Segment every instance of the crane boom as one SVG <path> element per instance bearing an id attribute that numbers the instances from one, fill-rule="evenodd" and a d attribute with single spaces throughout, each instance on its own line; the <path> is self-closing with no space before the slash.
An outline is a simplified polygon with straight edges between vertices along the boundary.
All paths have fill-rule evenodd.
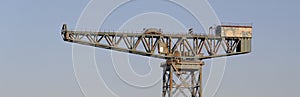
<path id="1" fill-rule="evenodd" d="M 211 58 L 244 54 L 251 52 L 252 26 L 242 25 L 221 25 L 214 27 L 209 28 L 215 34 L 210 34 L 206 35 L 202 34 L 194 34 L 191 28 L 187 34 L 168 34 L 162 33 L 160 29 L 159 30 L 154 28 L 149 29 L 145 29 L 143 33 L 133 33 L 111 32 L 101 32 L 79 31 L 69 31 L 65 23 L 62 28 L 61 34 L 64 41 L 85 45 L 107 49 L 130 53 L 145 56 L 153 57 L 157 58 L 166 59 L 166 62 L 161 64 L 163 71 L 162 97 L 171 97 L 181 94 L 191 97 L 203 97 L 202 88 L 203 87 L 202 80 L 202 70 L 204 63 L 202 60 Z M 183 91 L 183 89 L 188 90 L 189 93 Z M 179 80 L 174 80 L 175 77 Z"/>
<path id="2" fill-rule="evenodd" d="M 219 57 L 243 54 L 251 52 L 251 36 L 229 36 L 229 37 L 218 35 L 190 34 L 192 33 L 186 34 L 157 34 L 135 33 L 109 32 L 100 32 L 78 31 L 69 31 L 65 23 L 62 28 L 62 32 L 61 33 L 64 40 L 65 41 L 86 45 L 107 49 L 130 53 L 139 55 L 152 57 L 164 59 L 170 59 L 174 58 L 191 60 L 194 59 L 199 60 L 212 58 Z M 249 26 L 231 26 L 237 28 L 246 28 Z M 229 26 L 222 26 L 224 30 L 224 28 Z M 220 52 L 219 50 L 224 50 L 224 52 Z"/>

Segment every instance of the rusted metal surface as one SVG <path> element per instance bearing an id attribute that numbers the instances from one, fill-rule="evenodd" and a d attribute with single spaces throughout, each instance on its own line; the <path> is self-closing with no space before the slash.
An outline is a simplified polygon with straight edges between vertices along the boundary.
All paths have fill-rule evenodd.
<path id="1" fill-rule="evenodd" d="M 218 25 L 216 31 L 217 35 L 218 35 L 222 37 L 252 37 L 252 26 L 248 26 L 232 25 L 220 25 L 219 27 Z"/>
<path id="2" fill-rule="evenodd" d="M 144 29 L 143 33 L 144 32 L 146 34 L 162 34 L 162 33 L 161 29 L 153 28 L 147 28 L 149 29 Z"/>

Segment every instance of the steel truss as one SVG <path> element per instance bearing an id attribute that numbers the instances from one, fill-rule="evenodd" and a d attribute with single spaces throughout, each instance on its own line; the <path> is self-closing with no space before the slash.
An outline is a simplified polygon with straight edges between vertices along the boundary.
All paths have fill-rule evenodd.
<path id="1" fill-rule="evenodd" d="M 163 82 L 162 97 L 177 97 L 181 96 L 188 97 L 202 97 L 202 68 L 204 64 L 203 61 L 195 61 L 179 62 L 179 60 L 168 60 L 166 63 L 161 65 L 161 66 L 163 69 Z"/>
<path id="2" fill-rule="evenodd" d="M 248 53 L 251 51 L 239 51 L 237 48 L 238 44 L 243 40 L 247 39 L 251 39 L 251 37 L 222 37 L 209 35 L 193 34 L 153 34 L 133 33 L 111 32 L 97 32 L 75 31 L 68 31 L 65 26 L 62 30 L 62 36 L 65 41 L 102 48 L 108 49 L 135 54 L 152 57 L 166 59 L 178 58 L 187 59 L 195 59 L 199 60 L 218 57 L 235 55 L 240 54 Z M 163 46 L 164 52 L 159 52 L 160 46 Z M 122 43 L 126 46 L 120 44 Z"/>
<path id="3" fill-rule="evenodd" d="M 161 64 L 161 67 L 164 69 L 163 74 L 163 86 L 162 97 L 176 97 L 180 95 L 187 97 L 202 97 L 202 68 L 204 64 L 202 60 L 211 58 L 243 54 L 251 52 L 251 37 L 223 37 L 215 35 L 189 34 L 156 34 L 134 33 L 110 32 L 99 32 L 77 31 L 68 31 L 66 25 L 63 25 L 62 29 L 61 34 L 64 40 L 69 42 L 96 47 L 130 53 L 139 55 L 152 57 L 156 58 L 167 59 L 166 63 Z"/>

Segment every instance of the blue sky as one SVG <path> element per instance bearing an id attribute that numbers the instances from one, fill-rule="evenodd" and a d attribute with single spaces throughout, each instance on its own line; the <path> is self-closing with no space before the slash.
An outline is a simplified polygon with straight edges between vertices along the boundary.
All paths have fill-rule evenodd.
<path id="1" fill-rule="evenodd" d="M 71 45 L 62 41 L 60 35 L 60 28 L 63 23 L 68 23 L 70 27 L 75 27 L 77 21 L 81 13 L 90 0 L 71 0 L 67 1 L 57 0 L 3 0 L 0 4 L 0 25 L 1 29 L 0 48 L 0 97 L 83 97 L 74 75 L 73 70 Z M 228 57 L 228 61 L 225 74 L 220 88 L 215 97 L 297 97 L 300 85 L 299 70 L 300 66 L 298 65 L 299 55 L 298 57 L 300 47 L 298 38 L 300 34 L 297 29 L 299 25 L 300 18 L 299 7 L 300 1 L 296 0 L 283 1 L 265 0 L 208 0 L 217 13 L 221 22 L 249 22 L 253 23 L 253 36 L 252 53 L 247 55 Z"/>

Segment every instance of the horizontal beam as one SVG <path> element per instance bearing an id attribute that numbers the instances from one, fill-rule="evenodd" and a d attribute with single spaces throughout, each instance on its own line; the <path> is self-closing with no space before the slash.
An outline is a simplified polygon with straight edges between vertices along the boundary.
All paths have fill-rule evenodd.
<path id="1" fill-rule="evenodd" d="M 188 60 L 200 60 L 213 58 L 220 57 L 244 54 L 251 52 L 246 50 L 250 50 L 251 46 L 243 46 L 242 41 L 243 40 L 251 41 L 252 37 L 222 37 L 214 35 L 194 34 L 156 34 L 134 33 L 110 32 L 98 32 L 76 31 L 68 31 L 64 26 L 61 33 L 64 41 L 85 45 L 101 48 L 114 50 L 117 51 L 129 53 L 157 58 L 166 59 L 175 59 L 173 58 Z M 248 47 L 248 49 L 243 48 L 241 51 L 239 48 L 242 44 L 242 47 Z"/>

